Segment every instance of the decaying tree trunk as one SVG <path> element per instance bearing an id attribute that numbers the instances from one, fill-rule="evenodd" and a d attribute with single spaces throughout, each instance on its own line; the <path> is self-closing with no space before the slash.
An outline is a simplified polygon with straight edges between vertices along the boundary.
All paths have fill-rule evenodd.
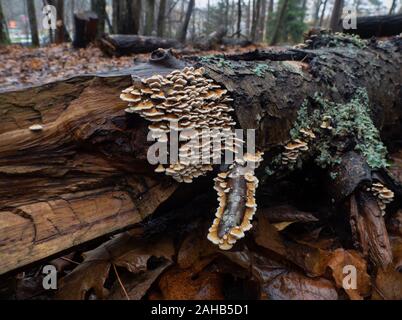
<path id="1" fill-rule="evenodd" d="M 148 36 L 128 35 L 105 35 L 99 42 L 100 47 L 105 54 L 112 56 L 120 56 L 133 54 L 140 53 L 148 53 L 158 49 L 159 48 L 180 48 L 181 44 L 174 39 L 170 39 L 155 37 Z"/>
<path id="2" fill-rule="evenodd" d="M 382 43 L 372 42 L 366 44 L 337 39 L 337 46 L 326 46 L 327 40 L 317 36 L 303 49 L 291 49 L 280 51 L 259 51 L 225 57 L 179 60 L 162 51 L 155 52 L 150 62 L 126 71 L 124 75 L 91 76 L 79 77 L 17 92 L 5 92 L 0 95 L 0 107 L 4 115 L 0 121 L 0 274 L 42 259 L 105 234 L 110 234 L 139 222 L 149 215 L 177 189 L 177 183 L 163 175 L 156 174 L 146 160 L 148 124 L 134 115 L 125 113 L 127 104 L 119 99 L 120 91 L 131 84 L 130 74 L 144 79 L 154 74 L 165 75 L 188 64 L 205 68 L 205 76 L 225 88 L 232 99 L 237 128 L 256 129 L 257 148 L 264 153 L 267 163 L 290 141 L 290 132 L 297 117 L 297 113 L 305 99 L 320 93 L 322 97 L 336 103 L 347 103 L 358 88 L 365 88 L 368 94 L 373 121 L 381 133 L 381 138 L 391 146 L 394 138 L 402 136 L 401 51 L 402 41 L 399 37 Z M 368 216 L 366 204 L 373 205 L 358 189 L 356 194 L 360 214 Z M 376 239 L 370 240 L 371 251 L 375 251 Z M 257 174 L 263 175 L 265 163 Z M 275 175 L 267 181 L 274 184 Z M 338 201 L 348 201 L 345 196 Z M 381 215 L 376 219 L 381 222 Z"/>

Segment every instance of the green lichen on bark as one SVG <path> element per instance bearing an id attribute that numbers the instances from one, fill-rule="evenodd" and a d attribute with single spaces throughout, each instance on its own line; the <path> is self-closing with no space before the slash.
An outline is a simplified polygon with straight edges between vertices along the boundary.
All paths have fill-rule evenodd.
<path id="1" fill-rule="evenodd" d="M 316 137 L 308 143 L 309 149 L 301 154 L 295 162 L 287 164 L 287 169 L 291 170 L 302 165 L 303 161 L 307 158 L 313 158 L 314 162 L 319 166 L 330 170 L 335 165 L 340 163 L 342 155 L 347 151 L 354 150 L 363 155 L 366 160 L 368 165 L 373 169 L 379 169 L 387 166 L 386 156 L 387 152 L 386 148 L 382 142 L 379 133 L 372 120 L 369 104 L 369 99 L 365 89 L 359 88 L 349 102 L 342 104 L 332 102 L 325 99 L 318 94 L 313 97 L 304 101 L 298 112 L 296 121 L 293 128 L 290 132 L 291 140 L 306 140 L 301 130 L 308 129 L 312 131 Z M 266 172 L 271 174 L 276 171 L 275 167 L 281 166 L 281 159 L 282 155 L 279 156 L 273 160 L 271 167 L 267 168 Z"/>
<path id="2" fill-rule="evenodd" d="M 255 74 L 260 77 L 263 77 L 267 71 L 271 72 L 274 70 L 271 68 L 266 64 L 260 63 L 261 64 L 257 64 L 255 68 L 252 70 L 254 74 Z"/>

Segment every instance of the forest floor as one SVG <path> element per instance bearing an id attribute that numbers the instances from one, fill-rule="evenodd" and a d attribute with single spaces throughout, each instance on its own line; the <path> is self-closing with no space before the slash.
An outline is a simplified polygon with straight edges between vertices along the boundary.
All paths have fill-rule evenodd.
<path id="1" fill-rule="evenodd" d="M 0 91 L 20 89 L 29 86 L 51 82 L 79 75 L 118 71 L 133 67 L 136 63 L 148 60 L 150 54 L 140 54 L 129 56 L 112 58 L 105 56 L 99 48 L 92 46 L 85 49 L 74 50 L 70 44 L 63 44 L 40 48 L 29 48 L 16 45 L 0 48 Z M 208 55 L 218 53 L 229 53 L 254 50 L 257 46 L 249 46 L 241 48 L 236 47 L 228 48 L 224 51 L 199 51 L 195 50 L 190 47 L 186 48 L 181 52 L 186 55 Z"/>

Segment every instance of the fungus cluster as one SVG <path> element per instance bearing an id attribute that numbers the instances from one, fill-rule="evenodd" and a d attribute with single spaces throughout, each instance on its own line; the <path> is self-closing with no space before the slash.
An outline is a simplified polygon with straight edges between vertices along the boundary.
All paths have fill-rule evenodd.
<path id="1" fill-rule="evenodd" d="M 204 68 L 195 69 L 191 67 L 187 67 L 182 70 L 175 70 L 166 76 L 156 75 L 146 79 L 122 92 L 121 99 L 129 103 L 128 113 L 137 113 L 142 117 L 151 122 L 149 126 L 152 136 L 160 142 L 170 143 L 168 133 L 177 131 L 179 138 L 178 154 L 179 158 L 176 163 L 164 164 L 159 164 L 155 171 L 160 173 L 164 172 L 179 182 L 191 183 L 193 179 L 212 170 L 211 164 L 222 156 L 220 150 L 225 150 L 225 142 L 230 136 L 235 123 L 230 114 L 234 109 L 227 103 L 234 101 L 228 97 L 227 90 L 203 76 Z M 218 147 L 215 143 L 218 139 L 220 143 Z M 226 145 L 226 149 L 235 149 Z"/>
<path id="2" fill-rule="evenodd" d="M 381 209 L 382 215 L 386 215 L 385 214 L 386 205 L 393 201 L 394 195 L 394 193 L 389 189 L 379 182 L 374 182 L 369 190 L 376 196 L 379 207 Z"/>
<path id="3" fill-rule="evenodd" d="M 308 143 L 317 137 L 312 130 L 308 128 L 303 128 L 299 130 L 302 136 L 303 137 L 299 139 L 295 139 L 291 141 L 285 145 L 285 150 L 282 154 L 282 164 L 285 165 L 292 164 L 296 163 L 299 156 L 301 152 L 309 150 Z"/>
<path id="4" fill-rule="evenodd" d="M 195 69 L 191 67 L 187 67 L 182 70 L 175 70 L 166 76 L 156 75 L 136 83 L 131 87 L 122 92 L 121 99 L 129 103 L 128 113 L 136 113 L 150 122 L 149 128 L 151 136 L 159 142 L 173 146 L 172 133 L 177 133 L 178 158 L 168 163 L 159 163 L 154 171 L 171 176 L 179 182 L 191 183 L 193 179 L 213 169 L 212 164 L 219 163 L 224 153 L 233 160 L 227 172 L 221 172 L 215 180 L 215 188 L 218 193 L 219 207 L 213 224 L 209 231 L 208 239 L 224 250 L 229 250 L 238 239 L 244 237 L 244 233 L 252 227 L 251 221 L 256 211 L 255 192 L 259 181 L 255 176 L 254 171 L 262 159 L 262 153 L 251 154 L 247 153 L 243 155 L 244 140 L 234 132 L 235 122 L 230 114 L 233 110 L 230 104 L 233 100 L 228 95 L 226 90 L 212 80 L 204 77 L 204 68 Z"/>
<path id="5" fill-rule="evenodd" d="M 227 250 L 231 249 L 238 239 L 244 238 L 246 232 L 252 228 L 251 221 L 256 211 L 257 205 L 255 199 L 255 192 L 258 185 L 258 180 L 255 175 L 254 170 L 262 160 L 262 153 L 257 152 L 256 154 L 250 154 L 246 153 L 243 157 L 244 161 L 236 162 L 231 166 L 229 171 L 220 173 L 215 179 L 215 189 L 218 194 L 219 207 L 216 212 L 213 224 L 209 230 L 208 239 L 215 244 L 222 250 Z"/>

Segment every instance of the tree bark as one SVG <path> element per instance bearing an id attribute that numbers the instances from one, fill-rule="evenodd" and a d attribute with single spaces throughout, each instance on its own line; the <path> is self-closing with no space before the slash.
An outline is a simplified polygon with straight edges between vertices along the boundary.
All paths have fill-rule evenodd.
<path id="1" fill-rule="evenodd" d="M 344 0 L 335 0 L 334 6 L 332 12 L 330 23 L 330 28 L 333 32 L 337 32 L 341 30 L 341 27 L 339 26 L 339 22 L 341 19 L 344 4 Z"/>
<path id="2" fill-rule="evenodd" d="M 98 18 L 97 33 L 97 37 L 100 38 L 103 34 L 105 32 L 106 12 L 106 1 L 104 0 L 91 0 L 91 11 L 92 11 L 96 13 Z"/>
<path id="3" fill-rule="evenodd" d="M 265 38 L 268 42 L 268 38 L 269 40 L 271 30 L 270 29 L 272 25 L 273 16 L 274 10 L 274 2 L 273 0 L 269 0 L 268 7 L 267 20 L 266 25 Z"/>
<path id="4" fill-rule="evenodd" d="M 30 26 L 31 38 L 32 45 L 38 47 L 40 46 L 40 42 L 39 39 L 37 22 L 36 15 L 34 0 L 27 0 L 27 5 L 29 21 Z"/>
<path id="5" fill-rule="evenodd" d="M 0 0 L 0 45 L 8 44 L 9 42 L 9 38 L 7 25 L 5 17 L 3 12 L 2 1 Z"/>
<path id="6" fill-rule="evenodd" d="M 258 22 L 258 42 L 259 42 L 263 41 L 266 22 L 266 16 L 267 4 L 267 0 L 262 0 L 261 4 L 259 21 Z"/>
<path id="7" fill-rule="evenodd" d="M 192 13 L 194 8 L 195 2 L 195 0 L 190 0 L 188 5 L 185 17 L 182 25 L 179 31 L 178 40 L 182 43 L 186 42 L 186 38 L 188 27 Z"/>
<path id="8" fill-rule="evenodd" d="M 326 8 L 328 1 L 329 0 L 324 0 L 324 3 L 323 8 L 321 13 L 319 25 L 320 27 L 323 26 L 323 23 L 325 15 Z"/>
<path id="9" fill-rule="evenodd" d="M 388 14 L 391 15 L 395 13 L 396 6 L 397 4 L 397 0 L 393 0 Z"/>
<path id="10" fill-rule="evenodd" d="M 240 38 L 241 34 L 241 29 L 242 11 L 242 0 L 238 0 L 237 7 L 237 26 L 236 33 L 238 38 Z"/>
<path id="11" fill-rule="evenodd" d="M 155 4 L 155 0 L 150 0 L 146 1 L 146 6 L 145 11 L 146 9 L 145 27 L 144 34 L 147 35 L 152 35 L 152 33 L 154 30 L 154 20 Z"/>
<path id="12" fill-rule="evenodd" d="M 280 36 L 280 32 L 283 22 L 287 9 L 288 4 L 288 0 L 283 0 L 282 5 L 278 14 L 276 23 L 272 38 L 270 44 L 270 45 L 274 45 L 278 43 Z"/>
<path id="13" fill-rule="evenodd" d="M 257 0 L 254 2 L 255 4 L 253 7 L 252 23 L 251 28 L 251 39 L 253 42 L 258 41 L 258 29 L 260 17 L 261 7 L 261 1 L 263 0 Z"/>
<path id="14" fill-rule="evenodd" d="M 315 0 L 314 5 L 313 22 L 313 26 L 314 28 L 317 24 L 319 20 L 319 16 L 320 8 L 322 4 L 322 0 Z"/>
<path id="15" fill-rule="evenodd" d="M 157 26 L 157 36 L 159 37 L 163 37 L 164 35 L 165 24 L 166 12 L 166 0 L 160 0 L 158 15 Z"/>
<path id="16" fill-rule="evenodd" d="M 133 115 L 125 114 L 126 104 L 118 98 L 121 90 L 131 85 L 131 74 L 139 78 L 146 78 L 156 74 L 164 75 L 187 64 L 206 68 L 205 77 L 212 79 L 226 89 L 233 100 L 234 114 L 239 128 L 256 130 L 257 148 L 272 158 L 287 143 L 298 111 L 304 100 L 320 92 L 324 98 L 339 103 L 347 103 L 357 88 L 365 88 L 368 93 L 372 118 L 386 143 L 390 144 L 402 134 L 401 76 L 402 72 L 401 38 L 379 43 L 371 42 L 365 47 L 338 40 L 338 47 L 326 47 L 326 39 L 317 35 L 307 49 L 285 49 L 281 51 L 258 51 L 225 57 L 223 64 L 221 57 L 200 60 L 196 58 L 180 61 L 160 51 L 153 54 L 150 63 L 139 65 L 131 70 L 125 70 L 123 75 L 111 74 L 104 76 L 82 76 L 16 92 L 0 93 L 0 109 L 5 116 L 0 119 L 0 274 L 44 258 L 103 235 L 113 233 L 139 222 L 151 213 L 176 190 L 177 184 L 171 179 L 153 172 L 154 168 L 147 163 L 147 143 L 148 123 Z M 263 73 L 252 71 L 263 64 L 269 65 L 269 70 Z M 29 129 L 32 124 L 42 124 L 42 130 L 34 131 Z M 198 189 L 190 185 L 198 193 L 207 192 L 210 185 Z M 367 216 L 363 200 L 359 210 Z M 181 201 L 193 201 L 188 196 Z"/>

